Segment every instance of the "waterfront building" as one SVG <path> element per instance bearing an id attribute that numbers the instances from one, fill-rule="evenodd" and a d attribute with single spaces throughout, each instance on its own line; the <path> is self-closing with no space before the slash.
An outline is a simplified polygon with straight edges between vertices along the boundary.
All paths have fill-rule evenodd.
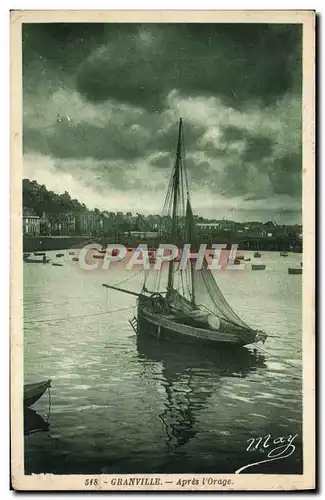
<path id="1" fill-rule="evenodd" d="M 61 235 L 59 236 L 68 235 L 72 235 L 76 233 L 76 218 L 74 214 L 70 213 L 64 213 L 62 214 L 57 214 L 51 218 L 51 233 L 54 235 Z"/>
<path id="2" fill-rule="evenodd" d="M 23 219 L 23 235 L 30 236 L 36 236 L 40 235 L 40 217 L 33 213 L 33 210 L 24 208 Z"/>

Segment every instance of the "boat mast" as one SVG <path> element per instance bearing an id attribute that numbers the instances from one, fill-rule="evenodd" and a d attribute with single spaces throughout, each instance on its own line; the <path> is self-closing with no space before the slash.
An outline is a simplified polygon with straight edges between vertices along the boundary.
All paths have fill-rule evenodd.
<path id="1" fill-rule="evenodd" d="M 174 173 L 173 186 L 173 198 L 172 221 L 172 229 L 171 231 L 172 243 L 176 244 L 177 232 L 177 211 L 178 195 L 180 174 L 181 149 L 182 123 L 182 118 L 180 118 L 178 136 L 175 167 Z M 173 274 L 174 262 L 173 260 L 169 262 L 168 276 L 167 293 L 173 289 Z"/>
<path id="2" fill-rule="evenodd" d="M 187 231 L 188 230 L 187 234 L 189 241 L 186 243 L 190 243 L 191 247 L 191 249 L 194 242 L 195 244 L 194 239 L 193 216 L 192 209 L 189 198 L 189 194 L 188 192 L 187 209 L 186 211 L 187 213 L 186 221 L 188 225 Z M 195 268 L 195 264 L 193 260 L 190 260 L 191 283 L 191 300 L 194 305 L 195 303 L 195 283 L 194 278 Z"/>

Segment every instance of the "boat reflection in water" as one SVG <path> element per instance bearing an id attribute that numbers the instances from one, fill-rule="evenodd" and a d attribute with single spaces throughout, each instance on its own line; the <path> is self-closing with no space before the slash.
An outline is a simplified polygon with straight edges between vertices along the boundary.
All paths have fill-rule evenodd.
<path id="1" fill-rule="evenodd" d="M 51 425 L 40 415 L 35 411 L 28 407 L 24 407 L 24 437 L 34 433 L 44 431 L 48 431 Z"/>
<path id="2" fill-rule="evenodd" d="M 152 362 L 162 363 L 161 383 L 166 393 L 165 406 L 164 410 L 159 416 L 165 430 L 167 447 L 172 451 L 188 442 L 197 433 L 196 422 L 199 413 L 208 403 L 209 398 L 221 387 L 223 379 L 227 377 L 243 378 L 260 368 L 266 368 L 264 356 L 240 346 L 220 347 L 215 348 L 186 344 L 158 341 L 146 334 L 138 332 L 137 341 L 138 354 L 145 369 L 148 377 L 152 377 Z"/>

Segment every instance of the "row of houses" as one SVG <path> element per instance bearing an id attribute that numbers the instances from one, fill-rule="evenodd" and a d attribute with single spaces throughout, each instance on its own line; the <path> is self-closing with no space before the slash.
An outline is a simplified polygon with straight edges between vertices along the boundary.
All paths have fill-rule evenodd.
<path id="1" fill-rule="evenodd" d="M 302 239 L 302 225 L 291 226 L 279 225 L 271 221 L 263 223 L 261 222 L 250 222 L 242 223 L 225 220 L 216 222 L 209 221 L 205 222 L 197 222 L 196 227 L 199 234 L 226 234 L 226 233 L 247 235 L 255 237 L 263 237 L 261 238 L 270 237 L 279 237 L 294 236 Z"/>
<path id="2" fill-rule="evenodd" d="M 77 214 L 68 213 L 52 215 L 48 215 L 44 213 L 40 216 L 36 214 L 30 209 L 24 208 L 23 219 L 23 234 L 28 236 L 51 235 L 74 235 L 72 234 L 86 235 L 103 234 L 111 232 L 114 230 L 114 225 L 112 219 L 99 212 L 89 212 Z"/>
<path id="3" fill-rule="evenodd" d="M 140 214 L 136 214 L 119 212 L 99 212 L 99 210 L 88 211 L 77 214 L 69 213 L 57 214 L 53 215 L 44 213 L 40 216 L 31 209 L 24 207 L 23 218 L 23 234 L 36 236 L 41 235 L 71 235 L 75 234 L 82 235 L 110 235 L 127 232 L 144 232 L 157 231 L 161 219 L 156 215 L 147 217 Z"/>
<path id="4" fill-rule="evenodd" d="M 170 217 L 159 217 L 158 215 L 146 216 L 139 214 L 134 215 L 130 212 L 126 213 L 120 212 L 100 212 L 96 210 L 84 212 L 78 214 L 68 213 L 51 215 L 44 213 L 40 216 L 31 209 L 24 207 L 23 218 L 23 234 L 36 236 L 41 235 L 113 235 L 140 232 L 144 234 L 151 232 L 157 233 L 170 227 Z M 217 221 L 208 221 L 196 216 L 194 218 L 198 234 L 202 236 L 224 234 L 240 234 L 260 237 L 301 236 L 302 226 L 279 226 L 271 221 L 265 223 L 257 222 L 251 222 L 241 223 L 227 220 Z"/>

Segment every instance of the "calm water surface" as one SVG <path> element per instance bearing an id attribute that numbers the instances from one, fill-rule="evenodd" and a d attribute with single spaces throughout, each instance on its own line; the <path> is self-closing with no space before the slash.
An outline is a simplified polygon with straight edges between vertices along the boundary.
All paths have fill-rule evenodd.
<path id="1" fill-rule="evenodd" d="M 301 254 L 289 254 L 288 258 L 279 257 L 279 253 L 264 252 L 257 262 L 266 264 L 266 271 L 228 271 L 217 276 L 218 283 L 232 306 L 246 322 L 271 334 L 264 346 L 257 344 L 257 354 L 250 347 L 233 350 L 217 349 L 195 349 L 178 344 L 166 345 L 136 337 L 128 321 L 135 313 L 135 297 L 104 289 L 102 283 L 117 284 L 135 272 L 126 271 L 121 267 L 99 272 L 85 272 L 80 270 L 77 263 L 71 263 L 66 250 L 65 257 L 57 260 L 55 251 L 47 254 L 55 261 L 62 260 L 62 267 L 24 263 L 24 361 L 25 383 L 52 378 L 50 414 L 48 396 L 44 395 L 33 407 L 39 416 L 50 422 L 49 432 L 37 432 L 25 437 L 25 473 L 48 472 L 62 474 L 184 472 L 233 472 L 244 465 L 265 459 L 261 451 L 247 452 L 248 439 L 269 434 L 274 438 L 298 433 L 295 451 L 289 458 L 250 468 L 246 472 L 300 473 L 302 469 L 301 446 L 302 403 L 301 386 L 301 351 L 302 275 L 288 275 L 287 267 L 300 267 Z M 141 273 L 122 286 L 139 292 L 142 282 Z"/>

